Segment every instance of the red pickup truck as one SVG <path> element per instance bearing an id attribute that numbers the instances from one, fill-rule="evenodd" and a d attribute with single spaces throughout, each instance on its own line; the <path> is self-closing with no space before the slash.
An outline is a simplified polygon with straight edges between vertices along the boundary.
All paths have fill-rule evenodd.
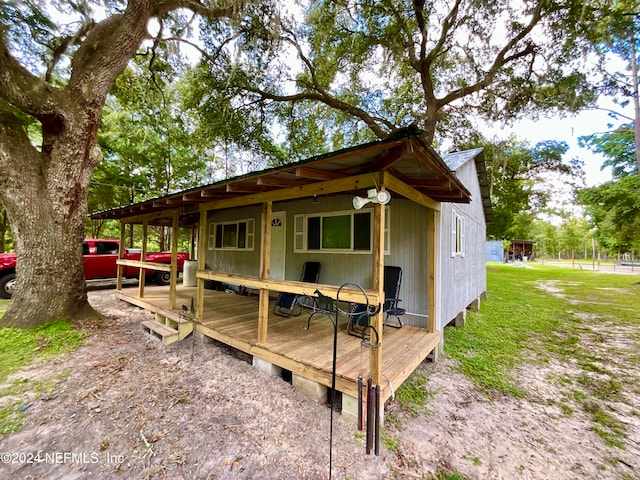
<path id="1" fill-rule="evenodd" d="M 117 277 L 117 267 L 116 262 L 120 244 L 119 240 L 107 239 L 86 239 L 83 243 L 83 257 L 85 277 L 88 280 L 94 279 L 113 278 Z M 0 298 L 10 299 L 15 286 L 15 276 L 17 256 L 14 252 L 0 255 Z M 166 264 L 171 264 L 171 252 L 146 253 L 146 261 Z M 146 270 L 148 277 L 152 276 L 157 284 L 164 285 L 170 283 L 170 272 Z M 140 260 L 141 249 L 125 249 L 124 259 Z M 138 277 L 140 268 L 125 266 L 123 270 L 123 277 Z M 179 272 L 183 270 L 184 261 L 189 259 L 189 253 L 178 252 L 177 256 Z"/>

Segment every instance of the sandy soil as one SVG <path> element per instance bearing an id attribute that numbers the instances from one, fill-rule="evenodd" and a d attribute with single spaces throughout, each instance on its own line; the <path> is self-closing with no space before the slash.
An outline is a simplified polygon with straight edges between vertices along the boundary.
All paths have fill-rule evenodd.
<path id="1" fill-rule="evenodd" d="M 47 380 L 53 384 L 52 392 L 31 394 L 25 427 L 0 442 L 0 479 L 245 479 L 320 479 L 329 477 L 329 410 L 293 389 L 289 384 L 252 368 L 244 357 L 221 345 L 185 341 L 165 347 L 142 331 L 137 322 L 148 317 L 146 312 L 114 299 L 112 291 L 90 292 L 91 303 L 106 316 L 102 328 L 93 330 L 85 345 L 74 353 L 28 367 L 9 380 Z M 401 421 L 386 428 L 396 447 L 391 451 L 383 447 L 380 456 L 366 455 L 362 437 L 355 432 L 355 426 L 335 414 L 334 425 L 332 479 L 428 478 L 442 471 L 455 470 L 472 479 L 595 479 L 640 478 L 638 403 L 628 413 L 630 433 L 626 450 L 607 446 L 593 431 L 590 419 L 580 413 L 564 416 L 553 399 L 562 394 L 548 376 L 569 373 L 577 367 L 549 363 L 543 368 L 526 368 L 518 375 L 533 399 L 487 398 L 456 370 L 453 362 L 444 357 L 436 364 L 425 362 L 419 369 L 427 376 L 430 399 L 424 411 L 412 418 L 394 402 L 387 402 L 386 409 Z"/>

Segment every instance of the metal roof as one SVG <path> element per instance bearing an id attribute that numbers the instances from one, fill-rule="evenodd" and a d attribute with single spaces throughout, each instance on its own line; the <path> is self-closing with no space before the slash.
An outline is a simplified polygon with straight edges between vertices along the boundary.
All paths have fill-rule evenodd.
<path id="1" fill-rule="evenodd" d="M 272 192 L 278 190 L 288 190 L 315 183 L 385 171 L 411 187 L 438 202 L 470 203 L 471 194 L 442 159 L 424 139 L 420 130 L 414 127 L 407 127 L 384 139 L 309 158 L 305 160 L 254 172 L 137 203 L 91 214 L 90 219 L 124 219 L 153 213 L 154 223 L 163 224 L 167 221 L 161 218 L 163 211 L 174 211 L 180 209 L 180 224 L 196 223 L 200 204 L 244 196 L 248 199 L 246 205 L 252 204 L 252 197 L 263 192 Z M 345 190 L 344 194 L 363 194 L 362 190 Z"/>
<path id="2" fill-rule="evenodd" d="M 453 172 L 457 172 L 460 168 L 472 159 L 475 161 L 485 218 L 485 222 L 489 223 L 493 222 L 493 216 L 486 167 L 483 155 L 483 148 L 477 148 L 458 152 L 451 152 L 444 157 L 444 161 Z"/>

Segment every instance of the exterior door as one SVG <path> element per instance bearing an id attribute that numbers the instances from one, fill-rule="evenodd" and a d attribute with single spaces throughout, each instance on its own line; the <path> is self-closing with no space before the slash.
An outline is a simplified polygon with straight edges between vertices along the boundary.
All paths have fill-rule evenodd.
<path id="1" fill-rule="evenodd" d="M 270 277 L 276 279 L 285 279 L 285 263 L 286 241 L 286 212 L 272 212 L 271 233 L 271 246 Z"/>

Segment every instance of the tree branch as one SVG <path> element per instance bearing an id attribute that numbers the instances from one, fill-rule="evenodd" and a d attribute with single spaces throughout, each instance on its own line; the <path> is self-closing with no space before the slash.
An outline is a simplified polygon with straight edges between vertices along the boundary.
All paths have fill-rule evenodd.
<path id="1" fill-rule="evenodd" d="M 535 46 L 531 43 L 527 44 L 524 49 L 507 56 L 521 41 L 525 39 L 542 18 L 542 1 L 537 4 L 528 25 L 523 29 L 509 41 L 505 45 L 500 51 L 489 69 L 483 78 L 479 81 L 473 84 L 455 90 L 437 101 L 438 109 L 468 95 L 478 92 L 485 88 L 492 83 L 495 77 L 504 66 L 518 59 L 535 53 Z"/>
<path id="2" fill-rule="evenodd" d="M 56 113 L 56 108 L 59 98 L 56 90 L 45 82 L 32 74 L 17 61 L 8 50 L 3 29 L 0 29 L 0 65 L 4 65 L 0 72 L 0 98 L 28 114 L 38 118 L 44 115 L 51 115 Z"/>
<path id="3" fill-rule="evenodd" d="M 426 51 L 426 32 L 424 32 L 423 37 L 424 50 L 421 55 L 426 68 L 429 70 L 431 65 L 434 60 L 440 53 L 447 39 L 450 35 L 451 28 L 454 26 L 457 18 L 460 5 L 463 0 L 457 0 L 456 2 L 444 20 L 441 33 L 437 43 L 431 50 L 428 55 L 425 55 Z"/>
<path id="4" fill-rule="evenodd" d="M 12 185 L 14 186 L 23 179 L 26 171 L 34 167 L 27 159 L 39 153 L 30 141 L 27 135 L 24 120 L 22 120 L 15 115 L 15 111 L 8 102 L 0 97 L 0 146 L 0 169 L 3 173 L 0 177 L 0 189 L 8 191 Z"/>
<path id="5" fill-rule="evenodd" d="M 206 18 L 219 18 L 233 16 L 246 2 L 238 0 L 229 0 L 226 7 L 214 8 L 195 0 L 129 0 L 124 13 L 113 15 L 100 23 L 90 31 L 72 60 L 72 76 L 69 83 L 70 90 L 74 91 L 79 90 L 83 96 L 97 98 L 104 97 L 117 77 L 124 69 L 144 39 L 148 37 L 146 26 L 149 19 L 155 17 L 161 19 L 175 9 L 186 8 Z M 91 92 L 86 91 L 86 85 L 91 85 Z"/>
<path id="6" fill-rule="evenodd" d="M 397 129 L 395 125 L 383 118 L 373 116 L 364 110 L 340 100 L 324 91 L 312 92 L 301 92 L 296 94 L 286 95 L 280 95 L 264 91 L 255 87 L 247 86 L 242 86 L 243 90 L 259 95 L 264 100 L 270 100 L 280 102 L 319 101 L 333 108 L 349 114 L 363 121 L 372 131 L 378 138 L 386 138 L 389 134 Z M 385 131 L 379 124 L 385 125 L 390 131 Z"/>
<path id="7" fill-rule="evenodd" d="M 612 109 L 607 108 L 603 107 L 599 107 L 595 106 L 597 107 L 588 107 L 587 110 L 594 110 L 608 112 L 618 117 L 620 117 L 631 122 L 635 122 L 634 118 L 621 113 Z"/>
<path id="8" fill-rule="evenodd" d="M 53 71 L 62 57 L 67 51 L 70 46 L 76 46 L 80 44 L 80 39 L 87 35 L 87 33 L 96 25 L 91 19 L 87 19 L 82 25 L 80 29 L 73 35 L 62 38 L 59 45 L 52 49 L 52 56 L 47 65 L 47 69 L 45 75 L 45 81 L 50 84 Z"/>

